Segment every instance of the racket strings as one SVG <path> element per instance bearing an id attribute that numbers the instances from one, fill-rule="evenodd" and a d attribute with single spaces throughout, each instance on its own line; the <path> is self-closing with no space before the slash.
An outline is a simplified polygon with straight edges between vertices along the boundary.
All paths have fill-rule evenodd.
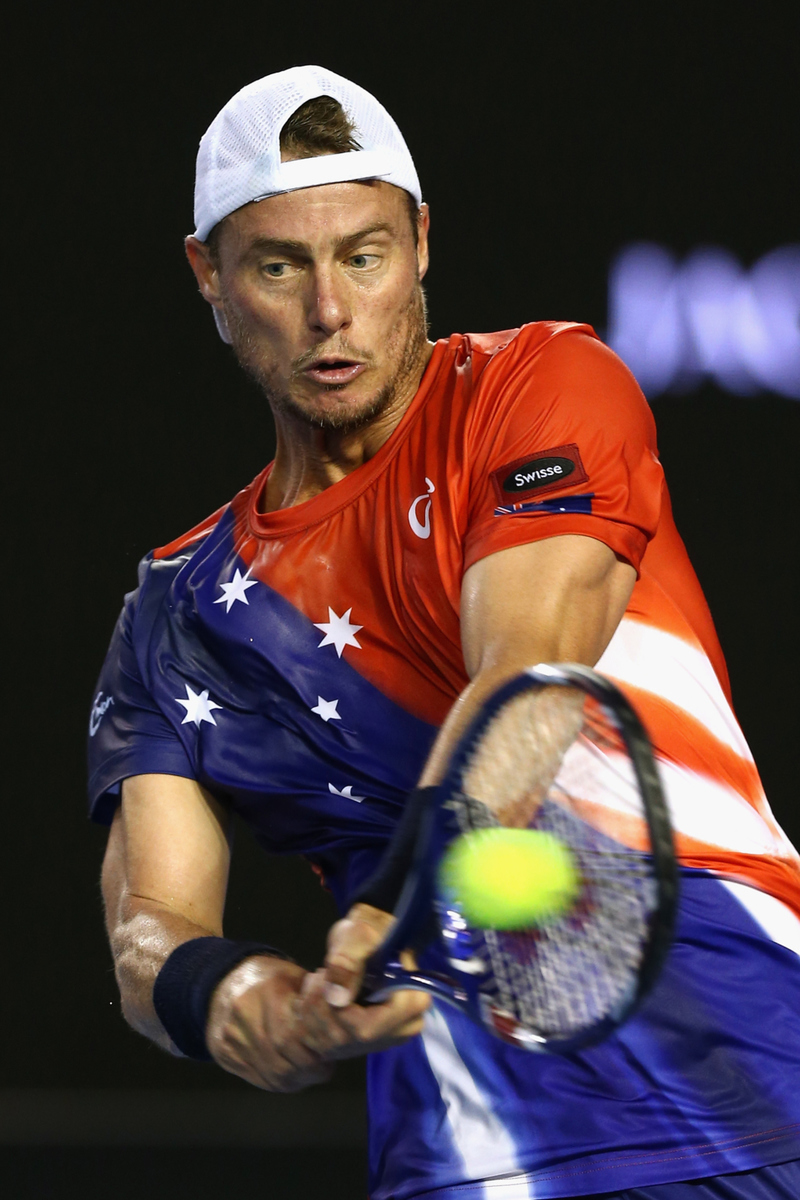
<path id="1" fill-rule="evenodd" d="M 546 831 L 558 837 L 570 848 L 582 883 L 576 904 L 566 913 L 534 929 L 511 933 L 492 930 L 473 931 L 477 952 L 484 955 L 489 967 L 483 991 L 485 1003 L 537 1037 L 562 1038 L 614 1015 L 627 1004 L 635 987 L 658 896 L 647 844 L 642 845 L 643 806 L 619 731 L 601 706 L 580 692 L 565 688 L 546 688 L 516 698 L 499 713 L 475 745 L 463 775 L 463 789 L 451 802 L 461 832 L 500 824 Z M 587 813 L 616 812 L 638 821 L 637 845 L 627 845 L 609 835 L 602 820 L 586 820 Z"/>
<path id="2" fill-rule="evenodd" d="M 528 1029 L 547 1037 L 564 1037 L 614 1014 L 625 1005 L 636 982 L 655 901 L 654 886 L 649 866 L 627 855 L 610 855 L 606 849 L 576 845 L 575 831 L 569 831 L 557 820 L 537 824 L 560 837 L 570 845 L 582 877 L 582 892 L 576 907 L 568 914 L 529 932 L 513 933 L 483 930 L 497 1006 Z"/>
<path id="3" fill-rule="evenodd" d="M 465 792 L 483 802 L 504 826 L 523 828 L 528 826 L 557 776 L 566 752 L 579 734 L 584 724 L 585 695 L 572 688 L 552 687 L 522 693 L 506 704 L 484 730 L 468 761 L 463 777 Z"/>

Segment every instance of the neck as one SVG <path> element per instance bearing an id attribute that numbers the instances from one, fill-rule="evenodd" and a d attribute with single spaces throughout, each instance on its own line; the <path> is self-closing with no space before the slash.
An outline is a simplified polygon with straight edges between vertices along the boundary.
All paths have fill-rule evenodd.
<path id="1" fill-rule="evenodd" d="M 288 411 L 272 409 L 276 430 L 276 451 L 273 469 L 270 473 L 262 502 L 262 511 L 268 512 L 296 505 L 312 498 L 344 478 L 373 457 L 393 433 L 417 393 L 421 379 L 434 348 L 432 343 L 425 341 L 417 368 L 397 390 L 383 410 L 364 426 L 348 430 L 313 426 Z"/>

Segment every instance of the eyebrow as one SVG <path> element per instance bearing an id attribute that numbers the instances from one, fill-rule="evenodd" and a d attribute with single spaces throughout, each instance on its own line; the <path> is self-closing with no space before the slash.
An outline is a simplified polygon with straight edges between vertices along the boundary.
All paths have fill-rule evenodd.
<path id="1" fill-rule="evenodd" d="M 291 239 L 277 239 L 260 236 L 253 240 L 248 249 L 248 253 L 290 253 L 308 256 L 310 251 L 309 244 Z M 396 232 L 391 225 L 385 222 L 379 222 L 341 238 L 335 243 L 334 251 L 340 251 L 349 245 L 358 244 L 373 234 L 382 233 L 392 235 Z"/>

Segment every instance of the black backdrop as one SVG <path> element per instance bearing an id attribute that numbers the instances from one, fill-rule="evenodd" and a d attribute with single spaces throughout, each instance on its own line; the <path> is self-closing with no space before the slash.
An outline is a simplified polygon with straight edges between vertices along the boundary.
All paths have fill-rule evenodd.
<path id="1" fill-rule="evenodd" d="M 397 119 L 412 150 L 432 213 L 432 265 L 427 281 L 433 335 L 507 327 L 538 318 L 577 319 L 605 329 L 607 267 L 617 249 L 634 239 L 656 239 L 680 254 L 703 242 L 725 245 L 746 263 L 798 237 L 796 29 L 777 17 L 778 7 L 669 6 L 504 4 L 489 9 L 383 4 L 217 7 L 31 7 L 12 64 L 15 85 L 5 114 L 9 212 L 2 236 L 12 331 L 5 410 L 5 717 L 5 986 L 0 1088 L 238 1088 L 221 1073 L 170 1060 L 127 1031 L 122 1022 L 102 933 L 97 880 L 104 835 L 84 820 L 84 730 L 93 684 L 123 593 L 134 585 L 136 561 L 226 501 L 271 457 L 272 433 L 264 403 L 217 337 L 182 256 L 182 237 L 190 230 L 196 141 L 224 101 L 247 81 L 297 63 L 320 62 L 373 90 Z M 779 817 L 797 840 L 793 673 L 798 665 L 796 574 L 798 403 L 770 394 L 738 399 L 709 387 L 653 402 L 677 520 L 713 609 L 730 668 L 736 706 Z M 229 911 L 229 932 L 274 939 L 311 966 L 318 958 L 330 907 L 302 866 L 265 859 L 243 834 L 237 847 Z M 359 1070 L 342 1072 L 339 1088 L 359 1087 Z"/>

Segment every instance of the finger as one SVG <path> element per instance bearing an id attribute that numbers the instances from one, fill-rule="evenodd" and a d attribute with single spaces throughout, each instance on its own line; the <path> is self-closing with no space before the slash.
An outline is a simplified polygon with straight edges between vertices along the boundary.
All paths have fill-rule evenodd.
<path id="1" fill-rule="evenodd" d="M 280 968 L 263 962 L 253 963 L 249 971 L 240 972 L 241 979 L 231 978 L 228 982 L 228 1002 L 223 1013 L 219 1013 L 213 1038 L 209 1039 L 209 1048 L 219 1065 L 259 1087 L 274 1091 L 292 1091 L 330 1077 L 330 1068 L 313 1048 L 303 1043 L 295 1034 L 296 1019 L 293 1012 L 306 975 L 301 969 L 283 963 Z"/>
<path id="2" fill-rule="evenodd" d="M 217 1061 L 230 1070 L 238 1063 L 253 1073 L 266 1079 L 273 1080 L 290 1071 L 301 1069 L 313 1070 L 319 1066 L 319 1057 L 292 1036 L 289 1020 L 275 1020 L 274 1014 L 267 1013 L 252 1004 L 244 1011 L 234 1012 L 217 1042 Z"/>
<path id="3" fill-rule="evenodd" d="M 353 1005 L 340 1014 L 343 1021 L 348 1022 L 356 1021 L 361 1029 L 388 1029 L 394 1026 L 399 1027 L 405 1023 L 423 1017 L 432 1004 L 432 997 L 426 992 L 404 989 L 393 992 L 383 1003 L 364 1005 Z"/>
<path id="4" fill-rule="evenodd" d="M 350 1038 L 350 1031 L 338 1020 L 338 1010 L 332 1009 L 327 1001 L 325 991 L 327 984 L 324 968 L 306 977 L 301 995 L 297 997 L 295 1006 L 296 1020 L 295 1033 L 304 1045 L 323 1057 L 341 1045 Z"/>
<path id="5" fill-rule="evenodd" d="M 329 1059 L 337 1061 L 364 1054 L 377 1052 L 401 1045 L 422 1033 L 424 1028 L 424 1014 L 422 1014 L 403 1024 L 378 1025 L 366 1026 L 362 1028 L 340 1047 L 330 1052 Z"/>
<path id="6" fill-rule="evenodd" d="M 262 1056 L 253 1061 L 245 1061 L 238 1058 L 229 1066 L 218 1059 L 219 1064 L 254 1086 L 272 1092 L 294 1092 L 314 1084 L 325 1082 L 331 1078 L 334 1069 L 331 1061 L 316 1060 L 314 1065 L 301 1068 L 294 1066 L 287 1060 L 277 1057 L 267 1062 Z"/>
<path id="7" fill-rule="evenodd" d="M 325 970 L 317 972 L 316 979 L 306 987 L 304 996 L 298 1000 L 298 1033 L 305 1045 L 313 1049 L 324 1057 L 338 1057 L 339 1050 L 347 1050 L 347 1056 L 368 1052 L 369 1047 L 364 1045 L 361 1030 L 356 1022 L 347 1019 L 352 1007 L 340 1008 L 332 1007 L 327 999 L 327 984 Z"/>
<path id="8" fill-rule="evenodd" d="M 272 1091 L 293 1092 L 312 1084 L 326 1081 L 332 1075 L 332 1068 L 315 1047 L 304 1042 L 297 1034 L 294 1022 L 273 1021 L 271 1031 L 262 1036 L 253 1037 L 251 1031 L 242 1031 L 243 1036 L 234 1038 L 232 1061 L 245 1068 L 239 1073 L 258 1086 Z"/>
<path id="9" fill-rule="evenodd" d="M 289 1094 L 294 1093 L 317 1084 L 327 1082 L 332 1078 L 335 1068 L 333 1059 L 326 1061 L 321 1061 L 312 1069 L 284 1071 L 274 1076 L 266 1077 L 266 1083 L 256 1084 L 265 1090 Z"/>
<path id="10" fill-rule="evenodd" d="M 368 1043 L 384 1042 L 387 1038 L 392 1039 L 392 1043 L 407 1040 L 421 1031 L 425 1014 L 431 1005 L 431 997 L 426 993 L 404 990 L 393 993 L 390 998 L 380 1004 L 363 1006 L 353 1005 L 338 1012 L 338 1018 L 347 1033 L 351 1042 Z"/>
<path id="11" fill-rule="evenodd" d="M 285 1058 L 295 1067 L 302 1069 L 318 1066 L 326 1057 L 331 1049 L 336 1047 L 349 1037 L 347 1033 L 336 1021 L 332 1021 L 332 1010 L 324 999 L 325 978 L 323 969 L 319 969 L 316 973 L 306 974 L 299 992 L 292 996 L 291 1001 L 278 1023 L 273 1019 L 271 1031 L 271 1041 Z"/>
<path id="12" fill-rule="evenodd" d="M 286 1094 L 293 1094 L 314 1085 L 327 1082 L 332 1078 L 335 1068 L 332 1062 L 320 1067 L 316 1073 L 301 1077 L 292 1076 L 285 1080 L 280 1088 L 271 1089 Z"/>
<path id="13" fill-rule="evenodd" d="M 333 1007 L 342 1008 L 350 1004 L 359 991 L 366 961 L 387 935 L 394 921 L 392 915 L 365 904 L 356 904 L 344 919 L 333 926 L 329 935 L 328 950 L 325 962 L 327 1002 Z"/>
<path id="14" fill-rule="evenodd" d="M 342 1009 L 332 1008 L 325 998 L 325 973 L 319 970 L 315 977 L 306 979 L 302 990 L 303 995 L 297 998 L 298 1034 L 304 1044 L 327 1059 L 349 1058 L 407 1040 L 421 1031 L 424 1013 L 429 1006 L 430 1001 L 427 995 L 409 992 L 398 993 L 387 1002 L 369 1009 L 353 1006 Z"/>
<path id="15" fill-rule="evenodd" d="M 311 1085 L 328 1081 L 334 1072 L 333 1059 L 325 1061 L 317 1060 L 314 1066 L 299 1068 L 290 1064 L 285 1060 L 274 1060 L 269 1063 L 261 1059 L 255 1062 L 240 1065 L 234 1073 L 255 1086 L 271 1092 L 295 1092 Z"/>
<path id="16" fill-rule="evenodd" d="M 283 1090 L 283 1081 L 300 1072 L 313 1074 L 320 1064 L 318 1058 L 306 1050 L 306 1061 L 293 1063 L 273 1046 L 267 1050 L 263 1045 L 254 1045 L 250 1039 L 242 1039 L 231 1032 L 218 1044 L 214 1057 L 218 1065 L 257 1086 L 269 1090 Z"/>

